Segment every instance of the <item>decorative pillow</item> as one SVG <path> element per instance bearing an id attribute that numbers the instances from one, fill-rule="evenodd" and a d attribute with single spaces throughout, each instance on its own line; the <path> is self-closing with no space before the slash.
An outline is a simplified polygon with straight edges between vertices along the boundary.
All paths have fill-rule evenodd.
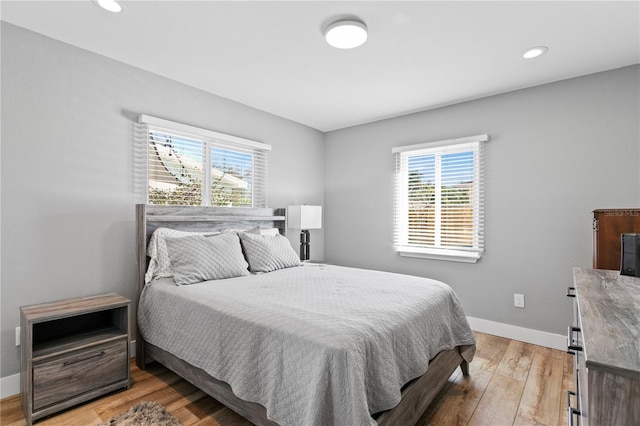
<path id="1" fill-rule="evenodd" d="M 147 254 L 150 258 L 149 264 L 145 276 L 145 282 L 147 284 L 160 278 L 173 277 L 173 271 L 166 244 L 166 238 L 171 237 L 183 237 L 197 235 L 216 235 L 220 232 L 195 232 L 183 231 L 161 227 L 156 229 L 151 236 L 147 249 Z"/>
<path id="2" fill-rule="evenodd" d="M 261 235 L 255 235 L 250 233 L 242 232 L 239 234 L 247 261 L 251 272 L 270 272 L 276 270 L 300 265 L 300 260 L 298 256 L 291 246 L 287 238 L 279 234 L 271 236 Z"/>
<path id="3" fill-rule="evenodd" d="M 269 236 L 280 235 L 280 230 L 277 228 L 263 228 L 257 227 L 252 229 L 244 231 L 244 232 L 257 235 L 262 235 Z"/>
<path id="4" fill-rule="evenodd" d="M 219 235 L 207 237 L 200 235 L 182 237 L 166 238 L 166 242 L 174 273 L 174 280 L 177 285 L 185 285 L 210 280 L 222 279 L 248 275 L 248 265 L 243 256 L 239 239 L 236 233 L 224 233 Z"/>

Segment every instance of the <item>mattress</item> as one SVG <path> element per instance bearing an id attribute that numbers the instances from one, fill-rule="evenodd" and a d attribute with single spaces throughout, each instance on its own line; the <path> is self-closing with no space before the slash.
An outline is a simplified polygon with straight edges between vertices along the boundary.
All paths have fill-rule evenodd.
<path id="1" fill-rule="evenodd" d="M 429 362 L 438 352 L 462 345 L 474 345 L 475 341 L 458 298 L 448 285 L 432 279 L 375 271 L 318 264 L 305 265 L 266 273 L 176 287 L 169 277 L 145 286 L 138 309 L 138 324 L 145 341 L 169 352 L 228 384 L 239 398 L 261 404 L 266 408 L 268 418 L 282 425 L 361 425 L 376 424 L 370 414 L 393 408 L 400 400 L 400 392 L 403 385 L 426 372 Z"/>

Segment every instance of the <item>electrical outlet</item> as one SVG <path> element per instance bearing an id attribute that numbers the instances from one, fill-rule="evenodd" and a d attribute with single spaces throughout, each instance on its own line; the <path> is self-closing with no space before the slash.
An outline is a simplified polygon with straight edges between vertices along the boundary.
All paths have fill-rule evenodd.
<path id="1" fill-rule="evenodd" d="M 524 294 L 514 294 L 514 305 L 515 307 L 524 308 L 525 306 Z"/>
<path id="2" fill-rule="evenodd" d="M 15 330 L 15 342 L 16 346 L 20 346 L 21 340 L 21 331 L 20 327 L 16 327 Z"/>

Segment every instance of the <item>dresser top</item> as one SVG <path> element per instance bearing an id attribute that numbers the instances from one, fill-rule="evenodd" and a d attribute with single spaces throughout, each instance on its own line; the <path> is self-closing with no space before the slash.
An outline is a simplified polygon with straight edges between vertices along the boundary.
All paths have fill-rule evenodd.
<path id="1" fill-rule="evenodd" d="M 590 368 L 610 371 L 620 375 L 640 379 L 640 278 L 621 275 L 618 271 L 574 268 L 574 279 L 586 364 Z"/>
<path id="2" fill-rule="evenodd" d="M 597 213 L 610 213 L 610 215 L 615 216 L 622 216 L 626 215 L 631 216 L 637 216 L 640 212 L 640 208 L 616 208 L 614 209 L 597 209 L 592 212 Z"/>

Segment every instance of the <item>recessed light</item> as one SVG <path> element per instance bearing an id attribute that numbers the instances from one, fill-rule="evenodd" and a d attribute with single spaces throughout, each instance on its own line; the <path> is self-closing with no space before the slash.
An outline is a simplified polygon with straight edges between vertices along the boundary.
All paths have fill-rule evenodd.
<path id="1" fill-rule="evenodd" d="M 339 49 L 349 49 L 357 47 L 363 44 L 367 39 L 367 28 L 364 23 L 352 20 L 344 20 L 335 22 L 327 27 L 325 31 L 325 37 L 328 44 Z"/>
<path id="2" fill-rule="evenodd" d="M 530 59 L 538 57 L 544 54 L 548 51 L 548 47 L 544 46 L 538 46 L 529 49 L 524 52 L 523 57 L 523 58 L 528 59 Z"/>
<path id="3" fill-rule="evenodd" d="M 110 12 L 117 13 L 122 11 L 122 7 L 117 1 L 113 0 L 97 0 L 97 3 L 104 9 Z"/>

